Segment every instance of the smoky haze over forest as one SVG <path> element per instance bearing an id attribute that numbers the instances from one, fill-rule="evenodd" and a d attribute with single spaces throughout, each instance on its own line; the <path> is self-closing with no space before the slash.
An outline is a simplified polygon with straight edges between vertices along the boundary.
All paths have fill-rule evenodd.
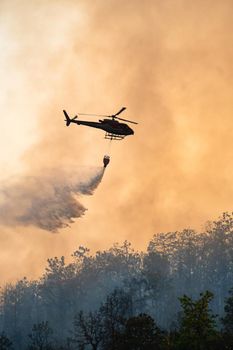
<path id="1" fill-rule="evenodd" d="M 3 166 L 7 163 L 4 181 L 11 172 L 20 172 L 24 179 L 42 174 L 44 169 L 65 169 L 72 166 L 99 166 L 107 147 L 101 131 L 75 127 L 64 128 L 62 109 L 66 108 L 72 116 L 79 112 L 112 114 L 126 104 L 125 118 L 138 121 L 139 125 L 135 127 L 135 135 L 113 146 L 110 165 L 102 183 L 93 197 L 84 201 L 83 205 L 89 209 L 88 214 L 60 235 L 52 236 L 31 226 L 24 228 L 17 226 L 13 229 L 2 225 L 0 271 L 5 280 L 16 279 L 19 274 L 39 275 L 48 256 L 69 254 L 81 243 L 98 250 L 118 240 L 130 239 L 138 248 L 144 248 L 151 234 L 161 231 L 178 230 L 184 227 L 197 227 L 226 210 L 232 210 L 232 136 L 232 61 L 232 1 L 146 1 L 100 1 L 96 4 L 91 1 L 54 1 L 37 3 L 2 1 L 0 6 L 2 46 L 2 88 L 3 94 L 2 117 L 3 135 L 1 142 L 1 161 Z M 4 153 L 8 144 L 8 158 Z M 7 165 L 10 157 L 14 165 Z M 14 269 L 16 263 L 19 271 Z"/>
<path id="2" fill-rule="evenodd" d="M 174 232 L 161 233 L 152 237 L 145 252 L 136 251 L 128 241 L 114 245 L 108 249 L 91 254 L 88 248 L 80 247 L 72 253 L 72 258 L 68 264 L 64 256 L 49 259 L 43 275 L 37 280 L 30 281 L 26 278 L 2 287 L 0 293 L 0 341 L 2 341 L 2 332 L 10 338 L 16 350 L 26 349 L 30 344 L 32 350 L 38 349 L 39 340 L 44 342 L 40 349 L 45 350 L 46 338 L 51 344 L 50 349 L 80 349 L 107 350 L 111 349 L 128 350 L 138 349 L 141 341 L 143 343 L 142 350 L 155 349 L 167 350 L 200 349 L 232 349 L 222 344 L 229 342 L 232 347 L 233 331 L 232 324 L 233 296 L 233 214 L 223 213 L 219 219 L 210 223 L 203 233 L 190 229 Z M 142 336 L 146 333 L 146 341 L 151 342 L 155 332 L 150 337 L 147 333 L 150 329 L 141 322 L 136 330 L 133 323 L 131 332 L 126 334 L 126 341 L 136 337 L 136 346 L 109 346 L 106 342 L 116 343 L 116 338 L 121 339 L 129 318 L 142 316 L 153 318 L 156 325 L 165 339 L 162 347 L 145 347 Z M 197 346 L 197 344 L 213 343 L 217 346 Z M 161 337 L 155 339 L 156 343 L 161 342 Z M 98 338 L 98 346 L 93 345 Z M 35 334 L 30 338 L 27 334 Z M 182 299 L 184 306 L 181 310 Z M 185 312 L 187 317 L 184 322 Z M 185 348 L 181 343 L 186 343 Z"/>

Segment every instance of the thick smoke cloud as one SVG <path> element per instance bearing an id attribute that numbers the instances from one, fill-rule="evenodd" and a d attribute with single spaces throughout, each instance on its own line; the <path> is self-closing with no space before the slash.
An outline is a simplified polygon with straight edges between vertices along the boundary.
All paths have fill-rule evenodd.
<path id="1" fill-rule="evenodd" d="M 3 227 L 1 233 L 2 250 L 6 255 L 2 261 L 1 273 L 6 276 L 7 266 L 19 245 L 22 263 L 19 270 L 30 274 L 33 261 L 35 267 L 32 274 L 40 274 L 47 256 L 67 254 L 81 243 L 95 250 L 107 247 L 113 242 L 128 239 L 139 249 L 144 248 L 147 241 L 156 232 L 182 229 L 186 227 L 200 228 L 207 220 L 217 218 L 224 210 L 232 211 L 233 188 L 232 183 L 233 170 L 232 161 L 233 138 L 232 99 L 233 74 L 232 63 L 233 4 L 231 0 L 178 0 L 129 0 L 42 1 L 38 2 L 2 0 L 0 6 L 1 82 L 1 126 L 2 130 L 0 144 L 2 169 L 11 169 L 10 163 L 17 159 L 17 167 L 23 178 L 40 177 L 45 168 L 65 169 L 74 165 L 99 165 L 107 147 L 101 131 L 73 126 L 68 128 L 64 127 L 62 109 L 66 108 L 70 115 L 82 113 L 112 114 L 123 106 L 127 107 L 123 118 L 135 120 L 140 123 L 134 127 L 135 135 L 113 145 L 110 164 L 104 183 L 90 200 L 85 195 L 82 201 L 89 210 L 82 220 L 78 220 L 59 235 L 50 235 L 35 228 L 17 226 L 13 229 Z M 41 246 L 35 259 L 34 245 Z M 18 152 L 19 148 L 23 156 L 19 159 Z"/>
<path id="2" fill-rule="evenodd" d="M 42 175 L 38 177 L 29 177 L 18 179 L 16 183 L 1 186 L 0 197 L 0 220 L 2 224 L 12 226 L 21 225 L 25 226 L 32 225 L 45 230 L 56 232 L 60 229 L 69 226 L 75 219 L 84 215 L 86 208 L 82 205 L 77 197 L 82 194 L 87 195 L 91 195 L 101 181 L 104 173 L 103 169 L 94 170 L 88 172 L 71 170 L 65 173 L 58 169 L 52 171 L 50 170 L 48 175 Z"/>

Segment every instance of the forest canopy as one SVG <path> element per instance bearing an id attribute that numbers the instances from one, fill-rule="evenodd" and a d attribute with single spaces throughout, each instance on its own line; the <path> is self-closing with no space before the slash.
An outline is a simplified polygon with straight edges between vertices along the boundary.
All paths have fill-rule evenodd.
<path id="1" fill-rule="evenodd" d="M 111 344 L 106 345 L 102 339 L 106 339 L 106 324 L 112 324 L 118 348 L 136 349 L 132 344 L 137 341 L 134 335 L 135 329 L 145 329 L 153 340 L 148 346 L 151 350 L 155 341 L 165 346 L 166 341 L 165 333 L 173 334 L 178 350 L 185 341 L 191 342 L 189 336 L 200 339 L 195 322 L 195 312 L 201 310 L 210 343 L 219 338 L 218 332 L 225 330 L 229 334 L 233 334 L 233 294 L 232 290 L 233 284 L 233 214 L 224 213 L 217 221 L 210 222 L 201 233 L 191 229 L 173 232 L 155 234 L 149 242 L 146 252 L 135 251 L 127 240 L 122 244 L 116 243 L 109 249 L 91 254 L 88 248 L 82 246 L 73 252 L 71 262 L 66 263 L 64 256 L 49 258 L 43 275 L 39 280 L 29 281 L 26 277 L 13 284 L 9 283 L 1 288 L 0 328 L 2 340 L 11 342 L 4 348 L 13 346 L 17 349 L 25 349 L 29 343 L 32 349 L 36 349 L 36 337 L 41 331 L 45 338 L 42 349 L 50 349 L 53 343 L 66 348 L 69 340 L 70 347 L 86 349 L 111 349 Z M 86 340 L 85 335 L 88 329 L 96 334 L 91 343 Z M 107 339 L 112 339 L 113 334 L 110 329 Z M 203 342 L 207 341 L 203 332 Z"/>

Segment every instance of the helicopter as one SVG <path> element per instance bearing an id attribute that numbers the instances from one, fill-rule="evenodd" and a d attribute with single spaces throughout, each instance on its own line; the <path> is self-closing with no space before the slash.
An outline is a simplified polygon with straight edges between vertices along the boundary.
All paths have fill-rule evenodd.
<path id="1" fill-rule="evenodd" d="M 122 107 L 116 114 L 112 115 L 104 115 L 94 114 L 78 113 L 74 118 L 70 118 L 66 110 L 62 110 L 65 116 L 66 127 L 70 125 L 70 123 L 74 123 L 78 125 L 83 125 L 96 128 L 101 129 L 105 131 L 105 139 L 116 140 L 121 140 L 125 137 L 129 135 L 133 135 L 135 133 L 134 132 L 127 124 L 119 122 L 118 120 L 124 121 L 135 124 L 139 124 L 136 122 L 124 119 L 117 117 L 119 114 L 123 112 L 126 108 L 127 107 Z M 78 115 L 98 116 L 103 117 L 110 118 L 112 119 L 106 119 L 100 120 L 97 122 L 78 120 Z"/>

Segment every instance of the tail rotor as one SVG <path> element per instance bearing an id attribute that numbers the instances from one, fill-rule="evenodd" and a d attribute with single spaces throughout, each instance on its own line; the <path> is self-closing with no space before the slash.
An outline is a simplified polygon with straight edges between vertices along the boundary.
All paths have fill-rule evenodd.
<path id="1" fill-rule="evenodd" d="M 66 127 L 67 126 L 69 126 L 71 122 L 78 118 L 76 115 L 74 118 L 70 118 L 68 114 L 64 109 L 63 112 L 65 116 Z"/>

